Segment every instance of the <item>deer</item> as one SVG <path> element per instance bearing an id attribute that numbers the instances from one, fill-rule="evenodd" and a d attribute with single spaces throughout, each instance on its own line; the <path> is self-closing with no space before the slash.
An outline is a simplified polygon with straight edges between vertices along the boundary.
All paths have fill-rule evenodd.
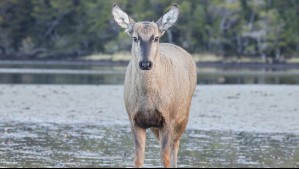
<path id="1" fill-rule="evenodd" d="M 129 119 L 135 147 L 135 167 L 138 168 L 144 165 L 146 138 L 146 130 L 151 129 L 160 144 L 160 158 L 161 162 L 165 168 L 172 167 L 177 167 L 177 159 L 180 143 L 181 136 L 185 132 L 189 117 L 190 108 L 193 95 L 195 91 L 197 80 L 197 76 L 196 65 L 192 57 L 187 51 L 180 47 L 170 43 L 160 43 L 160 38 L 168 29 L 174 25 L 177 20 L 179 13 L 178 5 L 174 4 L 157 22 L 153 22 L 146 21 L 136 22 L 114 2 L 112 9 L 112 14 L 115 21 L 132 39 L 131 58 L 128 64 L 125 76 L 124 85 L 124 100 L 125 106 Z"/>

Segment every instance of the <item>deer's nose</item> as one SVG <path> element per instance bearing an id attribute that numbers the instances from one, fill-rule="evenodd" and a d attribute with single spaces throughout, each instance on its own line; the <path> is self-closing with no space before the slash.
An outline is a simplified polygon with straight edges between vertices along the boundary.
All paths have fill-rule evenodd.
<path id="1" fill-rule="evenodd" d="M 140 69 L 143 70 L 150 70 L 151 69 L 153 64 L 152 63 L 151 61 L 141 61 L 139 64 Z"/>

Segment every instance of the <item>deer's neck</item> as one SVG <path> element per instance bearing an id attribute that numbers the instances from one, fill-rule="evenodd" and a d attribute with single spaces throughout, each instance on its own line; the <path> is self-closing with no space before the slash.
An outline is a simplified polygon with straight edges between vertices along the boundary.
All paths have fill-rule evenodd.
<path id="1" fill-rule="evenodd" d="M 132 77 L 135 84 L 136 88 L 144 93 L 151 93 L 156 91 L 163 80 L 163 73 L 165 76 L 165 71 L 162 65 L 161 64 L 161 59 L 159 54 L 158 53 L 156 57 L 152 59 L 153 66 L 151 70 L 141 70 L 139 67 L 139 62 L 136 58 L 136 60 L 133 60 L 132 69 L 133 77 Z"/>

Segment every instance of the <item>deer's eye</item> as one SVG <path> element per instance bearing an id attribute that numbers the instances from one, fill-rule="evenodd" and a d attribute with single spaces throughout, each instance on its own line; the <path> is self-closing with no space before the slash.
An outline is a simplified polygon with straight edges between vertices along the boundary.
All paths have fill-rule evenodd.
<path id="1" fill-rule="evenodd" d="M 133 41 L 136 42 L 138 42 L 138 39 L 135 37 L 133 37 Z"/>
<path id="2" fill-rule="evenodd" d="M 155 37 L 154 42 L 158 42 L 159 41 L 159 37 Z"/>

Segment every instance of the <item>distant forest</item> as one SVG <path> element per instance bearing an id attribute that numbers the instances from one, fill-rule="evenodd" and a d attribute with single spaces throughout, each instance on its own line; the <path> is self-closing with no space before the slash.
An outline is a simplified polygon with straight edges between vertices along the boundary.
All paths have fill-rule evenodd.
<path id="1" fill-rule="evenodd" d="M 162 40 L 164 42 L 171 42 L 181 46 L 192 53 L 209 53 L 224 57 L 238 56 L 269 58 L 276 62 L 293 57 L 299 57 L 299 0 L 174 0 L 117 0 L 113 1 L 103 0 L 0 0 L 0 59 L 41 59 L 54 58 L 59 59 L 68 58 L 72 59 L 97 53 L 110 54 L 122 51 L 130 51 L 131 40 L 113 20 L 111 12 L 112 3 L 116 2 L 136 21 L 157 21 L 171 6 L 175 2 L 179 5 L 180 15 L 178 20 L 174 27 L 165 34 Z"/>

